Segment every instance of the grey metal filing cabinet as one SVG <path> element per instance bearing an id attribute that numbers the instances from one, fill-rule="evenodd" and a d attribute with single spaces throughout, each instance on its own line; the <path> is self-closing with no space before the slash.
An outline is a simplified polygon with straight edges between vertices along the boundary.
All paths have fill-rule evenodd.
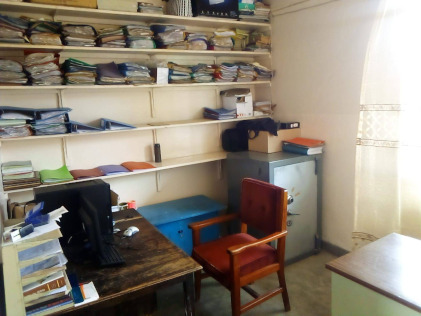
<path id="1" fill-rule="evenodd" d="M 228 153 L 227 160 L 228 192 L 228 211 L 233 212 L 238 211 L 240 202 L 241 180 L 246 177 L 262 180 L 287 189 L 289 197 L 287 224 L 288 234 L 286 241 L 286 263 L 291 263 L 318 252 L 321 246 L 321 180 L 322 154 L 308 156 L 282 152 L 268 154 L 259 152 L 245 151 L 246 152 Z"/>

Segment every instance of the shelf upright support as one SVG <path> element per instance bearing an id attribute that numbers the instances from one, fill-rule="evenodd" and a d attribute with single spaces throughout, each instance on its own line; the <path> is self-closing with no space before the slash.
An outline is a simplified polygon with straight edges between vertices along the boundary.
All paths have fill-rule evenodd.
<path id="1" fill-rule="evenodd" d="M 63 164 L 67 166 L 68 166 L 69 156 L 68 158 L 68 153 L 67 142 L 65 137 L 62 137 L 62 148 Z M 63 90 L 59 90 L 57 94 L 58 100 L 58 108 L 64 108 L 64 103 Z"/>
<path id="2" fill-rule="evenodd" d="M 151 88 L 149 91 L 150 100 L 150 104 L 151 118 L 152 118 L 156 117 L 156 113 L 154 97 L 154 88 Z"/>
<path id="3" fill-rule="evenodd" d="M 3 224 L 6 219 L 8 219 L 7 208 L 7 206 L 8 194 L 4 192 L 3 183 L 2 177 L 0 177 L 0 183 L 1 187 L 0 196 L 0 233 L 4 232 L 3 231 Z M 2 144 L 3 144 L 0 140 L 0 162 L 3 162 L 2 151 Z"/>
<path id="4" fill-rule="evenodd" d="M 158 171 L 155 173 L 156 177 L 156 191 L 159 192 L 160 192 L 162 188 L 161 177 L 161 171 Z"/>

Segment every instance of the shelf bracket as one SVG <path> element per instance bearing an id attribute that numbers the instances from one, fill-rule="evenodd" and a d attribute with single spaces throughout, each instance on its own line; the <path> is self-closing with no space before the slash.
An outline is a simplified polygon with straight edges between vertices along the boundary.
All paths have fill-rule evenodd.
<path id="1" fill-rule="evenodd" d="M 64 107 L 63 102 L 63 94 L 62 96 L 63 90 L 59 90 L 57 93 L 58 101 L 58 108 L 62 108 Z"/>
<path id="2" fill-rule="evenodd" d="M 155 173 L 156 179 L 156 191 L 159 192 L 160 192 L 162 188 L 161 177 L 161 173 L 162 172 L 158 171 Z"/>
<path id="3" fill-rule="evenodd" d="M 64 166 L 65 164 L 68 168 L 69 167 L 68 163 L 69 159 L 68 155 L 68 151 L 66 138 L 63 137 L 62 140 L 62 150 L 63 160 Z"/>
<path id="4" fill-rule="evenodd" d="M 150 105 L 151 117 L 152 118 L 156 117 L 156 113 L 154 97 L 154 90 L 153 88 L 149 90 L 150 101 Z"/>
<path id="5" fill-rule="evenodd" d="M 218 180 L 222 180 L 223 179 L 222 170 L 222 160 L 220 160 L 216 162 L 217 164 L 217 178 Z"/>

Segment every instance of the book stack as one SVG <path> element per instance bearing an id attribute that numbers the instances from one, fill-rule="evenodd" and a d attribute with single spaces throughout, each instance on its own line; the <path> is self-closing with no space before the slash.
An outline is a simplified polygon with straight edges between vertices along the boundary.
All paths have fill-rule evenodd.
<path id="1" fill-rule="evenodd" d="M 283 142 L 282 147 L 282 151 L 288 152 L 305 155 L 312 155 L 324 153 L 323 152 L 325 142 L 322 140 L 313 139 L 298 137 L 284 141 Z"/>
<path id="2" fill-rule="evenodd" d="M 49 223 L 35 227 L 33 232 L 22 238 L 12 241 L 6 241 L 3 247 L 3 255 L 8 257 L 4 261 L 4 268 L 12 270 L 12 263 L 17 268 L 20 281 L 15 284 L 5 284 L 5 286 L 17 287 L 16 291 L 20 288 L 25 306 L 26 315 L 45 315 L 65 309 L 74 306 L 73 300 L 70 294 L 71 286 L 66 273 L 66 266 L 67 260 L 60 245 L 58 238 L 62 236 L 57 222 L 63 214 L 67 212 L 66 208 L 62 208 L 50 213 Z M 5 227 L 6 233 L 11 231 L 11 227 Z M 14 291 L 11 295 L 20 295 Z M 6 305 L 8 298 L 6 293 Z"/>
<path id="3" fill-rule="evenodd" d="M 29 27 L 29 23 L 26 19 L 22 18 L 13 17 L 5 15 L 0 14 L 0 42 L 11 43 L 24 43 L 29 41 L 26 37 L 26 31 Z"/>
<path id="4" fill-rule="evenodd" d="M 108 28 L 102 29 L 98 31 L 97 44 L 97 46 L 104 47 L 118 48 L 122 48 L 126 47 L 126 36 L 124 35 L 124 31 L 122 27 L 116 27 L 118 28 L 113 27 L 115 28 Z"/>
<path id="5" fill-rule="evenodd" d="M 217 120 L 235 119 L 236 117 L 236 109 L 228 110 L 230 109 L 221 108 L 217 109 L 213 109 L 206 107 L 205 106 L 203 115 L 205 119 L 206 118 Z"/>
<path id="6" fill-rule="evenodd" d="M 4 59 L 0 59 L 0 84 L 17 85 L 22 85 L 27 83 L 28 79 L 26 75 L 23 71 L 23 69 L 22 65 L 18 62 L 12 60 Z M 1 26 L 0 29 L 1 31 Z"/>
<path id="7" fill-rule="evenodd" d="M 138 12 L 142 13 L 155 14 L 162 15 L 163 13 L 163 6 L 158 6 L 148 2 L 138 2 Z"/>
<path id="8" fill-rule="evenodd" d="M 148 26 L 140 25 L 127 25 L 123 27 L 126 35 L 127 47 L 131 48 L 140 49 L 152 49 L 157 48 L 153 39 L 153 31 Z"/>
<path id="9" fill-rule="evenodd" d="M 61 33 L 63 37 L 63 43 L 68 46 L 75 46 L 94 47 L 96 43 L 95 42 L 97 33 L 94 27 L 90 25 L 81 25 L 67 24 L 62 27 Z"/>
<path id="10" fill-rule="evenodd" d="M 31 161 L 10 161 L 2 164 L 1 170 L 2 170 L 3 183 L 3 187 L 5 191 L 11 190 L 38 186 L 41 184 L 40 179 L 38 173 L 34 171 Z"/>
<path id="11" fill-rule="evenodd" d="M 73 58 L 69 58 L 64 62 L 62 67 L 65 73 L 65 85 L 80 84 L 84 85 L 87 84 L 95 84 L 96 72 L 96 66 Z"/>
<path id="12" fill-rule="evenodd" d="M 32 53 L 25 56 L 24 67 L 26 72 L 30 74 L 30 80 L 32 85 L 61 85 L 63 80 L 61 71 L 59 67 L 59 54 L 53 53 Z"/>

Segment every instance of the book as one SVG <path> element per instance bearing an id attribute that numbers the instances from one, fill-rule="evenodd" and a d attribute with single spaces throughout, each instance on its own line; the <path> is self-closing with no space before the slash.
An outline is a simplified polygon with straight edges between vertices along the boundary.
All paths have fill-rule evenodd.
<path id="1" fill-rule="evenodd" d="M 49 291 L 60 288 L 66 285 L 65 278 L 63 271 L 58 271 L 60 272 L 55 273 L 44 279 L 36 282 L 34 282 L 23 287 L 23 292 L 24 296 L 27 296 L 31 294 L 35 294 Z"/>
<path id="2" fill-rule="evenodd" d="M 50 170 L 46 169 L 40 171 L 40 176 L 42 184 L 43 183 L 56 183 L 70 181 L 74 180 L 68 169 L 65 165 L 60 168 L 54 170 Z"/>
<path id="3" fill-rule="evenodd" d="M 74 306 L 74 304 L 73 300 L 70 295 L 65 294 L 65 295 L 60 296 L 40 303 L 29 306 L 25 308 L 27 316 L 30 315 L 44 315 L 59 311 L 70 307 Z"/>
<path id="4" fill-rule="evenodd" d="M 146 162 L 139 162 L 130 161 L 120 164 L 124 167 L 131 171 L 136 171 L 144 169 L 154 168 L 156 167 L 151 164 Z"/>
<path id="5" fill-rule="evenodd" d="M 314 147 L 323 146 L 325 143 L 325 141 L 321 140 L 307 138 L 299 137 L 295 137 L 295 138 L 284 141 L 284 142 L 293 144 L 298 145 L 309 147 Z"/>
<path id="6" fill-rule="evenodd" d="M 304 155 L 308 155 L 321 154 L 323 151 L 323 146 L 313 147 L 309 147 L 297 145 L 290 143 L 284 141 L 282 145 L 282 151 Z"/>

